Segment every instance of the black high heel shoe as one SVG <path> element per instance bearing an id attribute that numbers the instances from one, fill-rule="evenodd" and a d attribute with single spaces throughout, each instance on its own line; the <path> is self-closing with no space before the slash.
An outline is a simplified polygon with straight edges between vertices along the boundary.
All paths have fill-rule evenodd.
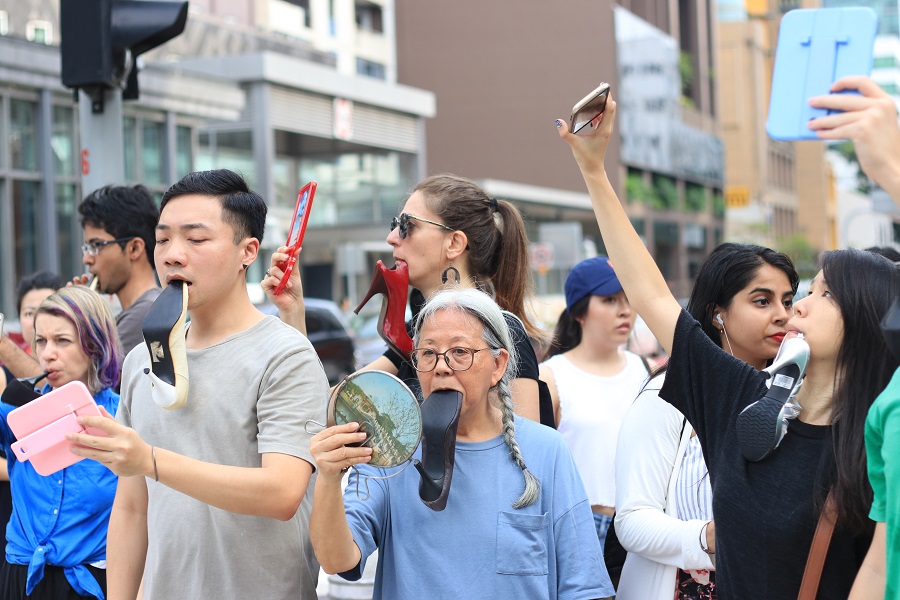
<path id="1" fill-rule="evenodd" d="M 151 367 L 143 370 L 150 377 L 152 397 L 155 403 L 169 410 L 176 410 L 186 406 L 189 384 L 185 339 L 185 326 L 188 303 L 188 285 L 182 281 L 172 281 L 155 300 L 142 322 L 143 337 L 150 353 Z"/>
<path id="2" fill-rule="evenodd" d="M 796 402 L 796 396 L 802 384 L 810 353 L 808 344 L 799 336 L 784 341 L 772 364 L 764 370 L 769 376 L 766 382 L 769 390 L 764 397 L 748 406 L 738 415 L 737 424 L 738 440 L 743 457 L 749 461 L 757 462 L 763 460 L 777 448 L 787 431 L 787 421 L 796 418 L 800 413 L 801 407 Z"/>
<path id="3" fill-rule="evenodd" d="M 48 373 L 46 372 L 31 378 L 26 378 L 14 379 L 8 382 L 6 387 L 3 391 L 0 400 L 4 403 L 15 406 L 20 407 L 42 396 L 42 394 L 34 389 L 37 382 L 47 377 Z"/>
<path id="4" fill-rule="evenodd" d="M 462 393 L 451 390 L 437 390 L 422 402 L 421 409 L 423 430 L 421 460 L 415 460 L 414 465 L 420 475 L 419 495 L 423 502 L 434 511 L 442 511 L 447 504 L 455 459 L 456 436 L 462 405 Z"/>

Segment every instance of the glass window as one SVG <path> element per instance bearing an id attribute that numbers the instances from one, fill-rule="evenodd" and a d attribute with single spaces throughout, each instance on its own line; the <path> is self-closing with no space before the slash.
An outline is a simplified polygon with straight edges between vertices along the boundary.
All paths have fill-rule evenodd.
<path id="1" fill-rule="evenodd" d="M 52 128 L 51 145 L 53 153 L 53 171 L 55 175 L 68 176 L 75 175 L 74 149 L 75 145 L 74 118 L 74 112 L 72 108 L 64 106 L 54 106 L 52 110 Z"/>
<path id="2" fill-rule="evenodd" d="M 671 177 L 658 174 L 653 174 L 652 179 L 652 184 L 656 193 L 655 195 L 653 208 L 668 210 L 675 210 L 678 206 L 678 191 L 676 181 Z"/>
<path id="3" fill-rule="evenodd" d="M 277 157 L 271 169 L 271 175 L 274 185 L 275 198 L 266 199 L 270 206 L 276 206 L 285 207 L 288 211 L 292 211 L 296 204 L 297 193 L 299 192 L 299 187 L 304 185 L 308 182 L 302 182 L 294 189 L 295 185 L 293 184 L 291 175 L 292 167 L 292 162 L 290 158 L 282 157 Z M 316 196 L 314 203 L 318 200 L 318 190 Z"/>
<path id="4" fill-rule="evenodd" d="M 192 171 L 192 132 L 190 128 L 186 126 L 176 126 L 176 178 L 180 179 Z"/>
<path id="5" fill-rule="evenodd" d="M 677 223 L 660 221 L 653 224 L 655 252 L 655 259 L 664 277 L 668 280 L 675 278 L 677 274 L 676 267 L 678 254 L 679 236 L 679 229 Z"/>
<path id="6" fill-rule="evenodd" d="M 79 201 L 76 184 L 55 184 L 55 196 L 57 212 L 58 229 L 57 246 L 59 257 L 60 273 L 71 275 L 82 272 L 83 268 L 81 260 L 82 254 L 80 247 L 82 235 L 77 210 L 77 205 Z"/>
<path id="7" fill-rule="evenodd" d="M 243 176 L 251 189 L 255 189 L 256 185 L 254 160 L 252 152 L 251 131 L 232 131 L 230 132 L 218 132 L 214 135 L 216 140 L 214 148 L 212 168 L 226 168 L 239 173 Z"/>
<path id="8" fill-rule="evenodd" d="M 150 184 L 159 184 L 164 183 L 163 177 L 164 153 L 164 124 L 151 121 L 144 121 L 142 125 L 142 147 L 143 183 Z"/>
<path id="9" fill-rule="evenodd" d="M 12 99 L 10 103 L 10 130 L 9 143 L 12 169 L 36 171 L 38 166 L 36 138 L 37 112 L 37 104 L 26 100 Z"/>
<path id="10" fill-rule="evenodd" d="M 12 183 L 13 219 L 15 235 L 14 247 L 16 274 L 15 280 L 38 269 L 38 235 L 37 228 L 39 191 L 40 187 L 39 182 L 15 180 Z"/>
<path id="11" fill-rule="evenodd" d="M 135 119 L 131 117 L 125 117 L 123 120 L 123 134 L 125 177 L 126 181 L 139 181 L 140 177 L 138 173 L 137 163 L 136 140 L 136 130 L 137 124 Z"/>

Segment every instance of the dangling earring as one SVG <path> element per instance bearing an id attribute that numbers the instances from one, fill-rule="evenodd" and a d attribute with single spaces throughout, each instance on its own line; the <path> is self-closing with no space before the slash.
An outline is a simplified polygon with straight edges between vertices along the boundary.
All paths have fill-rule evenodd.
<path id="1" fill-rule="evenodd" d="M 444 269 L 441 276 L 442 284 L 447 284 L 449 280 L 453 284 L 457 284 L 460 282 L 461 278 L 459 271 L 451 265 Z"/>

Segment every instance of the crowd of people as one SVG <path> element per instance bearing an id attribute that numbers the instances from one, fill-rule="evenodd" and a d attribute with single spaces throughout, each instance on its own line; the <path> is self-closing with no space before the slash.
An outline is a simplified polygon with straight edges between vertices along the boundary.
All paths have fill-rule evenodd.
<path id="1" fill-rule="evenodd" d="M 522 216 L 512 203 L 492 198 L 472 181 L 452 175 L 430 176 L 416 185 L 386 237 L 398 267 L 379 269 L 367 299 L 380 292 L 388 306 L 406 305 L 409 285 L 422 295 L 409 322 L 384 322 L 392 339 L 409 338 L 412 350 L 394 344 L 366 368 L 401 380 L 422 403 L 451 391 L 461 402 L 439 440 L 429 428 L 412 458 L 417 469 L 375 467 L 365 423 L 330 423 L 328 381 L 305 332 L 302 281 L 296 268 L 283 294 L 275 295 L 287 249 L 275 251 L 261 284 L 280 316 L 263 316 L 247 294 L 247 268 L 259 258 L 267 205 L 238 175 L 224 169 L 189 174 L 166 191 L 159 208 L 143 187 L 109 186 L 88 194 L 80 208 L 87 274 L 68 281 L 47 272 L 23 278 L 16 297 L 21 340 L 0 333 L 0 390 L 14 379 L 27 379 L 44 395 L 76 381 L 87 387 L 102 415 L 78 417 L 82 432 L 65 435 L 80 461 L 46 477 L 15 455 L 8 417 L 15 406 L 0 402 L 0 480 L 0 517 L 6 533 L 5 561 L 0 566 L 0 597 L 14 599 L 315 598 L 319 568 L 356 581 L 377 549 L 376 598 L 771 599 L 900 597 L 900 374 L 896 344 L 881 326 L 900 305 L 900 267 L 890 249 L 826 251 L 806 297 L 796 299 L 799 277 L 790 257 L 759 245 L 724 243 L 702 263 L 686 308 L 679 305 L 620 204 L 603 166 L 617 108 L 611 96 L 594 133 L 578 137 L 556 122 L 584 177 L 609 257 L 588 258 L 572 269 L 565 283 L 566 306 L 551 337 L 543 333 L 526 310 L 531 291 L 528 241 Z M 892 99 L 868 78 L 845 78 L 832 91 L 859 90 L 859 95 L 834 94 L 810 100 L 815 107 L 844 111 L 809 122 L 822 139 L 852 139 L 864 171 L 900 203 L 900 128 Z M 786 342 L 799 337 L 809 346 L 805 377 L 795 393 L 799 411 L 777 448 L 760 461 L 743 454 L 739 415 L 767 394 L 767 369 Z M 172 347 L 163 351 L 144 342 L 141 323 L 170 284 L 185 289 L 189 324 L 172 330 Z M 165 351 L 182 346 L 188 392 L 184 407 L 168 411 L 155 403 L 149 373 Z M 669 357 L 659 369 L 625 348 L 639 314 Z M 425 445 L 443 461 L 446 483 L 440 506 L 424 501 Z M 121 310 L 114 318 L 101 294 L 114 295 Z M 834 529 L 823 547 L 813 540 L 823 528 Z"/>

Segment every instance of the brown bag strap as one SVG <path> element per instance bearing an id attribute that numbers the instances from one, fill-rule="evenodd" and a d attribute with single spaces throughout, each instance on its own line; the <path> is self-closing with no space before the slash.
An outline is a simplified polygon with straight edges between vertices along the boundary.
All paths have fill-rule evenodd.
<path id="1" fill-rule="evenodd" d="M 834 529 L 837 513 L 833 494 L 830 490 L 819 519 L 810 550 L 797 600 L 815 600 L 817 593 L 824 564 Z"/>

